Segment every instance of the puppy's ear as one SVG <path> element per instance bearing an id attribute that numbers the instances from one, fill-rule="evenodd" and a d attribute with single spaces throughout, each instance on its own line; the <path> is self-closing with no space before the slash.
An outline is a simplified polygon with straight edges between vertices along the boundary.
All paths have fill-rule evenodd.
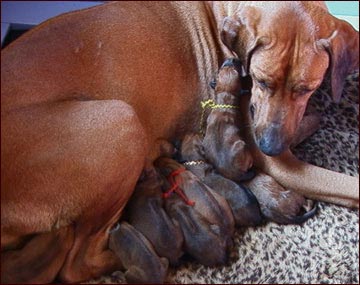
<path id="1" fill-rule="evenodd" d="M 235 44 L 237 39 L 238 39 L 240 27 L 240 22 L 231 17 L 225 17 L 223 21 L 222 26 L 220 33 L 220 37 L 223 43 L 232 51 L 234 50 Z"/>
<path id="2" fill-rule="evenodd" d="M 332 17 L 336 27 L 329 38 L 318 40 L 316 44 L 325 48 L 329 55 L 330 59 L 330 64 L 329 68 L 331 84 L 332 94 L 334 101 L 339 103 L 345 82 L 346 76 L 353 71 L 359 68 L 359 33 L 349 24 L 330 15 Z"/>
<path id="3" fill-rule="evenodd" d="M 231 51 L 236 53 L 242 63 L 243 63 L 241 72 L 241 76 L 245 76 L 248 75 L 251 56 L 257 47 L 263 42 L 264 38 L 259 37 L 258 32 L 257 26 L 260 20 L 260 13 L 257 8 L 253 7 L 245 7 L 235 13 L 232 17 L 226 17 L 224 18 L 220 32 L 220 37 L 225 46 Z"/>

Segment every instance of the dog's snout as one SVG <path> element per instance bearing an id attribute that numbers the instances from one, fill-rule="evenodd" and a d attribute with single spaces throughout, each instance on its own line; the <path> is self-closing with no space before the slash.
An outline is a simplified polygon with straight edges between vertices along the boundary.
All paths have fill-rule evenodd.
<path id="1" fill-rule="evenodd" d="M 286 146 L 286 144 L 282 138 L 281 131 L 279 126 L 272 126 L 265 130 L 259 140 L 257 140 L 257 143 L 260 150 L 267 155 L 271 156 L 275 156 L 280 154 L 285 150 Z"/>

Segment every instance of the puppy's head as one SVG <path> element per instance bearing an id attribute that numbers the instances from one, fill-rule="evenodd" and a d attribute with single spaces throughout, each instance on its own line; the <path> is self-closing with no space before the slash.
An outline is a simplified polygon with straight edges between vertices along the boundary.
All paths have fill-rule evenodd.
<path id="1" fill-rule="evenodd" d="M 251 101 L 249 107 L 249 114 L 253 123 L 253 132 L 254 138 L 260 150 L 269 155 L 278 155 L 289 147 L 294 137 L 304 113 L 308 100 L 313 93 L 321 84 L 326 74 L 330 74 L 333 97 L 337 102 L 340 98 L 346 75 L 358 67 L 359 41 L 358 33 L 347 23 L 337 19 L 328 13 L 325 8 L 311 1 L 303 2 L 258 1 L 250 6 L 244 4 L 232 15 L 224 19 L 221 31 L 221 37 L 223 42 L 231 51 L 235 52 L 243 64 L 244 75 L 250 75 L 253 83 Z"/>
<path id="2" fill-rule="evenodd" d="M 181 144 L 180 154 L 181 160 L 188 161 L 199 160 L 203 160 L 204 158 L 204 152 L 202 144 L 202 139 L 201 139 L 199 134 L 187 134 L 184 138 Z"/>
<path id="3" fill-rule="evenodd" d="M 176 161 L 171 158 L 163 156 L 164 157 L 160 157 L 154 161 L 154 166 L 158 169 L 161 174 L 166 176 L 170 175 L 173 171 L 180 169 L 180 168 L 185 169 L 185 167 Z"/>
<path id="4" fill-rule="evenodd" d="M 216 93 L 227 92 L 234 94 L 235 94 L 239 93 L 241 89 L 240 74 L 239 69 L 240 71 L 241 66 L 240 62 L 238 59 L 234 58 L 230 58 L 226 60 L 225 61 L 219 70 L 216 79 L 215 91 Z"/>

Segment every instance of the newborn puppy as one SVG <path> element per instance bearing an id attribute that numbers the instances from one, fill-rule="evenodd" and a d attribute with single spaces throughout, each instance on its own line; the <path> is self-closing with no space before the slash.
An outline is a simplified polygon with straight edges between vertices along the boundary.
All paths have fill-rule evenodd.
<path id="1" fill-rule="evenodd" d="M 145 172 L 141 181 L 137 185 L 135 190 L 129 202 L 126 207 L 126 212 L 125 217 L 130 224 L 147 238 L 153 246 L 157 254 L 161 257 L 166 257 L 172 265 L 176 265 L 179 259 L 182 255 L 183 237 L 180 227 L 177 223 L 173 223 L 163 208 L 163 204 L 162 191 L 161 187 L 163 178 L 158 174 L 154 167 L 153 167 L 143 171 Z"/>
<path id="2" fill-rule="evenodd" d="M 206 158 L 207 158 L 220 174 L 229 179 L 239 182 L 250 178 L 247 172 L 252 165 L 253 161 L 250 153 L 240 135 L 240 131 L 235 122 L 240 121 L 238 109 L 233 107 L 239 106 L 237 97 L 240 96 L 241 87 L 240 84 L 240 76 L 238 70 L 238 61 L 235 59 L 227 59 L 220 69 L 216 78 L 215 99 L 217 105 L 224 105 L 224 107 L 217 107 L 212 109 L 207 119 L 207 126 L 203 143 Z"/>
<path id="3" fill-rule="evenodd" d="M 244 183 L 255 195 L 259 203 L 262 214 L 269 220 L 282 224 L 300 224 L 314 216 L 317 210 L 317 203 L 310 211 L 306 212 L 306 208 L 307 204 L 311 200 L 306 200 L 302 195 L 290 190 L 286 190 L 281 186 L 271 177 L 262 173 L 258 173 L 252 180 L 244 182 Z M 302 216 L 298 214 L 302 212 L 305 212 Z"/>
<path id="4" fill-rule="evenodd" d="M 204 265 L 210 266 L 222 264 L 226 261 L 228 248 L 232 245 L 232 237 L 234 229 L 234 220 L 228 204 L 225 199 L 201 182 L 195 175 L 188 171 L 180 164 L 169 158 L 162 157 L 155 161 L 155 166 L 159 168 L 163 175 L 173 179 L 173 183 L 168 185 L 166 190 L 173 188 L 174 192 L 168 191 L 163 194 L 167 194 L 165 201 L 165 208 L 168 214 L 180 224 L 184 237 L 184 243 L 185 251 L 199 262 Z"/>
<path id="5" fill-rule="evenodd" d="M 126 222 L 122 222 L 119 226 L 119 224 L 112 230 L 112 234 L 110 236 L 109 245 L 110 249 L 116 252 L 126 270 L 125 275 L 126 281 L 130 283 L 135 283 L 144 284 L 153 283 L 162 284 L 165 279 L 168 267 L 168 259 L 158 257 L 149 241 L 138 231 Z"/>
<path id="6" fill-rule="evenodd" d="M 180 157 L 181 161 L 187 161 L 183 164 L 203 182 L 226 199 L 232 211 L 236 226 L 252 226 L 259 225 L 263 221 L 257 200 L 253 193 L 247 188 L 231 180 L 224 177 L 216 172 L 210 164 L 205 161 L 201 139 L 199 135 L 195 134 L 188 134 L 183 139 L 180 150 Z"/>
<path id="7" fill-rule="evenodd" d="M 172 217 L 180 223 L 185 239 L 184 248 L 186 252 L 200 263 L 206 266 L 212 266 L 225 264 L 227 260 L 227 254 L 229 246 L 227 238 L 222 236 L 219 226 L 211 223 L 194 209 L 187 205 L 180 199 L 174 195 L 169 198 L 165 204 L 166 206 L 166 210 L 169 214 Z"/>

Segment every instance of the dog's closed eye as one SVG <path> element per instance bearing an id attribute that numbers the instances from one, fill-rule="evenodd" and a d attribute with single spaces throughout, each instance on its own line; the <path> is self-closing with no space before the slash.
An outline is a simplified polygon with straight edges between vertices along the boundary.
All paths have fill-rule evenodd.
<path id="1" fill-rule="evenodd" d="M 270 83 L 265 79 L 257 76 L 253 73 L 250 74 L 252 79 L 253 83 L 257 85 L 263 90 L 270 88 Z"/>
<path id="2" fill-rule="evenodd" d="M 262 81 L 258 81 L 258 85 L 259 84 L 261 88 L 265 89 L 268 88 L 268 84 L 266 82 L 261 80 Z"/>
<path id="3" fill-rule="evenodd" d="M 296 98 L 297 97 L 302 97 L 311 93 L 315 91 L 318 88 L 314 88 L 306 86 L 298 86 L 300 87 L 293 88 L 293 91 L 294 95 L 292 95 Z"/>
<path id="4" fill-rule="evenodd" d="M 296 90 L 296 94 L 297 92 L 300 96 L 303 95 L 307 94 L 314 91 L 314 89 L 313 88 L 309 88 L 304 86 L 301 87 Z"/>

